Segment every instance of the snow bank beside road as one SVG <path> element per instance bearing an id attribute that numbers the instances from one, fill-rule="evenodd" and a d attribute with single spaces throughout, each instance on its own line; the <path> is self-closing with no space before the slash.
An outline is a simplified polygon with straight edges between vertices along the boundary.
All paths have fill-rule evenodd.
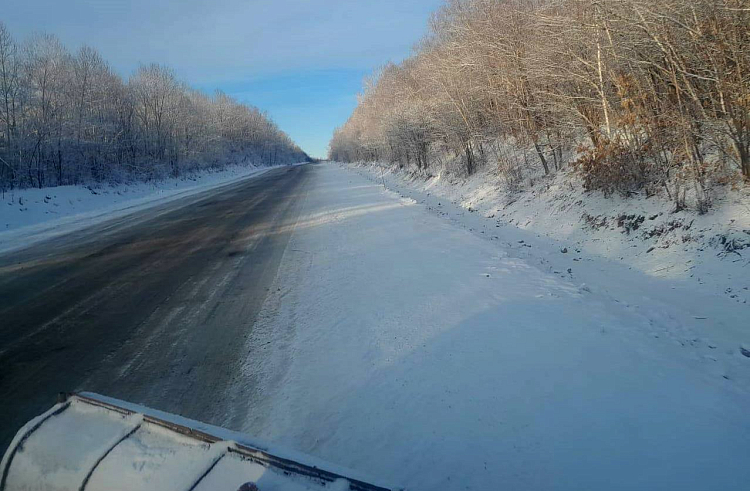
<path id="1" fill-rule="evenodd" d="M 375 182 L 386 182 L 388 187 L 415 199 L 469 227 L 499 226 L 505 230 L 520 229 L 557 241 L 560 248 L 617 261 L 651 276 L 690 283 L 714 294 L 724 295 L 736 302 L 750 304 L 750 187 L 737 191 L 722 189 L 726 194 L 716 199 L 713 208 L 704 216 L 692 211 L 673 212 L 674 204 L 661 198 L 634 197 L 626 199 L 615 196 L 605 199 L 600 192 L 585 193 L 576 179 L 561 172 L 519 193 L 510 193 L 488 166 L 465 180 L 440 175 L 422 178 L 388 169 L 383 172 L 380 166 L 349 165 Z M 460 213 L 451 213 L 450 205 L 461 207 Z"/>
<path id="2" fill-rule="evenodd" d="M 582 275 L 604 275 L 611 288 L 605 290 L 600 281 L 584 286 L 578 277 L 549 267 L 545 250 L 533 251 L 541 256 L 521 256 L 528 248 L 506 247 L 507 238 L 487 240 L 427 211 L 417 200 L 403 198 L 357 175 L 329 164 L 317 168 L 273 287 L 248 340 L 248 347 L 262 346 L 263 353 L 250 352 L 242 379 L 233 390 L 236 400 L 255 401 L 242 430 L 416 490 L 450 489 L 609 489 L 738 489 L 750 481 L 750 439 L 748 363 L 736 347 L 717 343 L 695 312 L 708 313 L 722 343 L 736 343 L 739 322 L 747 320 L 746 309 L 725 297 L 703 298 L 696 292 L 612 264 L 593 260 L 580 267 Z"/>
<path id="3" fill-rule="evenodd" d="M 490 207 L 498 207 L 504 195 L 491 185 L 487 175 L 476 175 L 468 181 L 444 182 L 439 176 L 428 180 L 412 178 L 396 173 L 380 173 L 378 167 L 346 165 L 376 185 L 386 184 L 387 188 L 403 198 L 412 199 L 433 214 L 439 216 L 485 240 L 498 244 L 509 255 L 522 259 L 551 274 L 578 283 L 582 290 L 610 297 L 649 322 L 656 330 L 652 335 L 692 348 L 710 371 L 750 389 L 750 372 L 747 365 L 750 348 L 750 277 L 747 260 L 737 261 L 734 256 L 728 257 L 710 243 L 706 229 L 717 235 L 730 235 L 750 219 L 750 213 L 743 214 L 745 196 L 735 194 L 731 203 L 719 203 L 712 215 L 693 217 L 697 230 L 705 231 L 686 249 L 675 247 L 654 247 L 653 241 L 665 240 L 667 245 L 676 235 L 668 232 L 660 239 L 630 236 L 621 230 L 604 227 L 593 231 L 581 225 L 576 217 L 581 207 L 602 217 L 607 209 L 614 216 L 626 209 L 632 214 L 646 206 L 667 208 L 669 204 L 659 200 L 609 200 L 599 196 L 587 196 L 591 203 L 571 196 L 572 189 L 562 190 L 552 185 L 546 190 L 521 194 L 519 210 L 513 202 L 503 211 L 491 211 Z"/>
<path id="4" fill-rule="evenodd" d="M 219 186 L 235 182 L 266 171 L 271 167 L 258 168 L 253 166 L 230 166 L 224 170 L 168 179 L 162 181 L 114 186 L 105 185 L 95 188 L 84 186 L 63 186 L 51 188 L 14 190 L 6 192 L 0 201 L 0 252 L 21 248 L 46 239 L 176 199 L 188 196 Z"/>

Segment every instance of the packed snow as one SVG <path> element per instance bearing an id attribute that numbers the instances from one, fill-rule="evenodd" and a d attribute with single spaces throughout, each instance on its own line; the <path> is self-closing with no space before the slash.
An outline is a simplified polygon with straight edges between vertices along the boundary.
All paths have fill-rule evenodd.
<path id="1" fill-rule="evenodd" d="M 384 183 L 392 190 L 418 200 L 437 213 L 447 216 L 463 226 L 490 232 L 491 228 L 501 227 L 505 236 L 521 229 L 541 238 L 543 243 L 553 239 L 560 248 L 621 263 L 651 276 L 694 283 L 703 290 L 725 295 L 737 302 L 750 304 L 750 187 L 735 189 L 728 185 L 716 189 L 712 208 L 704 215 L 692 210 L 674 211 L 674 203 L 660 196 L 605 197 L 599 192 L 585 192 L 579 177 L 569 168 L 550 177 L 538 176 L 525 190 L 515 191 L 509 189 L 503 178 L 489 165 L 468 178 L 460 178 L 443 172 L 428 176 L 421 176 L 384 164 L 361 164 L 349 166 L 375 182 Z"/>
<path id="2" fill-rule="evenodd" d="M 219 171 L 210 171 L 157 181 L 115 185 L 85 186 L 64 186 L 49 188 L 18 189 L 4 192 L 0 197 L 0 252 L 26 247 L 36 242 L 67 233 L 154 206 L 238 181 L 267 171 L 271 167 L 257 167 L 250 165 L 234 165 Z"/>
<path id="3" fill-rule="evenodd" d="M 334 164 L 317 166 L 273 287 L 247 341 L 248 358 L 236 385 L 229 389 L 238 404 L 252 405 L 247 412 L 228 412 L 226 425 L 415 490 L 450 489 L 623 489 L 741 489 L 750 481 L 750 360 L 741 346 L 750 346 L 749 307 L 727 296 L 703 290 L 678 277 L 651 275 L 603 257 L 572 249 L 563 250 L 560 243 L 519 228 L 491 225 L 458 206 L 414 192 L 408 196 L 385 189 L 373 175 L 368 178 Z"/>

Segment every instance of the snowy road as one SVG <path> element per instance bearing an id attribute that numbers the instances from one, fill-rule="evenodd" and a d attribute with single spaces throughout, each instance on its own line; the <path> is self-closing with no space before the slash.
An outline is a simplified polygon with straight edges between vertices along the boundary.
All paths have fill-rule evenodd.
<path id="1" fill-rule="evenodd" d="M 561 250 L 506 229 L 491 229 L 498 239 L 453 220 L 447 206 L 404 197 L 334 163 L 271 171 L 263 177 L 112 222 L 0 259 L 0 417 L 3 443 L 22 422 L 51 404 L 56 390 L 89 389 L 245 432 L 414 490 L 491 489 L 527 490 L 744 489 L 750 481 L 750 360 L 737 350 L 749 326 L 747 307 L 591 258 L 572 263 L 575 275 L 555 265 Z"/>
<path id="2" fill-rule="evenodd" d="M 750 360 L 738 352 L 737 336 L 748 330 L 747 307 L 715 298 L 595 260 L 573 267 L 592 278 L 583 286 L 579 277 L 550 270 L 551 252 L 523 246 L 523 254 L 509 246 L 510 236 L 494 240 L 463 228 L 412 199 L 399 196 L 353 172 L 329 164 L 314 167 L 300 217 L 290 239 L 276 279 L 246 345 L 251 348 L 263 345 L 264 356 L 250 356 L 226 396 L 232 403 L 224 424 L 416 490 L 485 489 L 532 490 L 745 489 L 750 481 L 750 396 L 746 382 Z M 705 338 L 693 337 L 698 325 L 704 327 Z"/>
<path id="3" fill-rule="evenodd" d="M 309 177 L 309 165 L 271 170 L 264 175 L 146 209 L 0 257 L 0 454 L 21 425 L 53 404 L 57 392 L 88 389 L 205 421 L 221 423 L 225 404 L 222 398 L 223 390 L 239 372 L 239 362 L 247 356 L 243 344 L 274 277 L 298 213 Z"/>

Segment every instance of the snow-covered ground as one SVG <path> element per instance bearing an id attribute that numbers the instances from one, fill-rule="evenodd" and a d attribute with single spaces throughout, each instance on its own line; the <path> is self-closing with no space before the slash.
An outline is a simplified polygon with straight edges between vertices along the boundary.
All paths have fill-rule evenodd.
<path id="1" fill-rule="evenodd" d="M 750 186 L 741 189 L 717 188 L 712 209 L 704 216 L 690 210 L 674 213 L 674 203 L 661 197 L 633 197 L 625 199 L 617 195 L 607 198 L 596 192 L 586 193 L 572 169 L 549 178 L 538 177 L 535 184 L 521 192 L 510 192 L 501 177 L 488 165 L 466 180 L 442 173 L 427 178 L 415 176 L 386 165 L 352 165 L 356 170 L 374 181 L 386 183 L 388 187 L 406 196 L 410 196 L 467 227 L 484 229 L 499 226 L 505 230 L 522 229 L 544 238 L 543 242 L 553 239 L 573 254 L 580 250 L 582 254 L 620 262 L 651 276 L 696 283 L 706 291 L 723 294 L 737 302 L 750 304 Z"/>
<path id="2" fill-rule="evenodd" d="M 744 342 L 750 350 L 750 309 L 727 296 L 695 288 L 698 283 L 645 273 L 616 261 L 571 250 L 563 252 L 555 241 L 515 227 L 497 227 L 449 203 L 404 197 L 352 171 L 328 163 L 318 166 L 271 292 L 248 339 L 248 348 L 262 346 L 264 353 L 251 352 L 233 393 L 256 401 L 241 429 L 257 436 L 416 490 L 487 489 L 559 490 L 604 489 L 742 489 L 750 483 L 750 358 L 740 352 Z"/>
<path id="3" fill-rule="evenodd" d="M 211 171 L 147 183 L 143 182 L 117 186 L 103 185 L 98 187 L 82 186 L 63 186 L 51 188 L 14 190 L 6 192 L 0 197 L 0 253 L 27 246 L 36 242 L 67 233 L 117 217 L 126 215 L 153 206 L 247 178 L 266 171 L 269 167 L 256 167 L 248 165 L 235 165 L 216 172 Z"/>

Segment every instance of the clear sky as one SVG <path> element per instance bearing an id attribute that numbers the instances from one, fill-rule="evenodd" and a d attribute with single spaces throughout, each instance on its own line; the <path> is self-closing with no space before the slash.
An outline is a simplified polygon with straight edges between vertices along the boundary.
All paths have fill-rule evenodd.
<path id="1" fill-rule="evenodd" d="M 333 129 L 344 122 L 354 107 L 363 77 L 388 60 L 397 61 L 408 55 L 412 46 L 425 32 L 430 13 L 440 7 L 440 0 L 107 0 L 4 0 L 0 18 L 19 41 L 34 32 L 55 33 L 69 49 L 75 50 L 84 43 L 97 48 L 118 72 L 127 77 L 140 63 L 158 62 L 171 66 L 179 77 L 195 87 L 210 91 L 221 89 L 243 101 L 264 109 L 311 156 L 324 157 Z"/>

